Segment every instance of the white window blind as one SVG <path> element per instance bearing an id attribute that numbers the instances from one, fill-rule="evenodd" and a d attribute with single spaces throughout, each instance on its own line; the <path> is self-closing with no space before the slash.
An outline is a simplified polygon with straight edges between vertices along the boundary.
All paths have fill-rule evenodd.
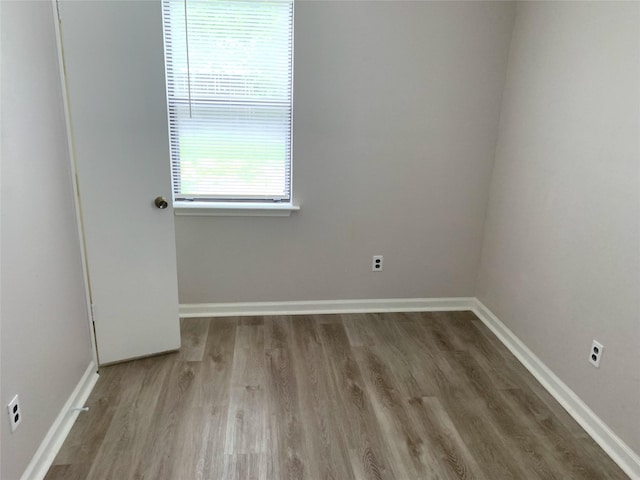
<path id="1" fill-rule="evenodd" d="M 206 1 L 164 0 L 163 7 L 168 106 L 174 200 L 253 201 L 291 201 L 292 48 L 293 0 L 210 0 Z"/>

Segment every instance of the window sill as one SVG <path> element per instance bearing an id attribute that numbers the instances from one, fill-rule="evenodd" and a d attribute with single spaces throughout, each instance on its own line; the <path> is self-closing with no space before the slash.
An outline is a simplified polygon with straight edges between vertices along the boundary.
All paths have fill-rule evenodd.
<path id="1" fill-rule="evenodd" d="M 255 217 L 260 216 L 276 216 L 281 217 L 290 216 L 292 212 L 300 210 L 299 206 L 288 203 L 284 204 L 254 203 L 233 203 L 189 202 L 179 202 L 174 204 L 174 214 L 182 216 L 251 216 Z"/>

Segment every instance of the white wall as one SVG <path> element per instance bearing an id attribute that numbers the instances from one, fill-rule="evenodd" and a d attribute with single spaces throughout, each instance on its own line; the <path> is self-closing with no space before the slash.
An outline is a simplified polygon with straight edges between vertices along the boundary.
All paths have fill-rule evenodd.
<path id="1" fill-rule="evenodd" d="M 286 300 L 462 296 L 473 294 L 481 239 L 514 6 L 503 2 L 334 2 L 296 1 L 295 21 L 294 162 L 294 196 L 303 209 L 287 218 L 176 217 L 180 303 Z M 371 257 L 375 254 L 385 255 L 384 272 L 371 273 Z"/>
<path id="2" fill-rule="evenodd" d="M 478 285 L 478 297 L 566 383 L 636 452 L 640 451 L 640 201 L 640 79 L 639 4 L 606 2 L 521 2 L 518 7 L 511 49 Z M 593 338 L 605 344 L 600 369 L 593 368 L 586 360 Z"/>
<path id="3" fill-rule="evenodd" d="M 90 363 L 92 355 L 83 286 L 80 251 L 73 200 L 53 22 L 50 2 L 2 2 L 1 7 L 1 84 L 2 124 L 1 139 L 2 171 L 1 254 L 2 322 L 0 416 L 2 463 L 0 477 L 4 480 L 18 480 L 58 414 Z M 10 431 L 5 406 L 16 392 L 20 395 L 24 421 L 13 435 Z"/>

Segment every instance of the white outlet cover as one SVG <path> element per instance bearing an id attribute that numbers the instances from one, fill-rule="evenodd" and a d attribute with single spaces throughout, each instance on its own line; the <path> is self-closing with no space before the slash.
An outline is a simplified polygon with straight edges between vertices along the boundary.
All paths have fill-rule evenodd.
<path id="1" fill-rule="evenodd" d="M 382 271 L 383 267 L 383 263 L 384 259 L 383 255 L 374 255 L 372 261 L 372 271 L 376 272 L 378 271 Z"/>
<path id="2" fill-rule="evenodd" d="M 18 394 L 17 396 L 16 394 L 7 406 L 7 410 L 9 417 L 9 421 L 12 433 L 15 431 L 22 420 L 22 413 L 20 407 Z"/>
<path id="3" fill-rule="evenodd" d="M 597 368 L 599 368 L 603 352 L 604 346 L 597 341 L 595 339 L 592 344 L 591 349 L 589 353 L 589 362 Z M 596 358 L 594 360 L 594 354 Z"/>

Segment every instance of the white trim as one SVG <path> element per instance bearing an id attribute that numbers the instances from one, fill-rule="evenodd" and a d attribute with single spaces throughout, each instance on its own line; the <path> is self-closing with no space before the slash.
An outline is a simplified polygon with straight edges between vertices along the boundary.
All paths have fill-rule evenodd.
<path id="1" fill-rule="evenodd" d="M 80 412 L 73 409 L 76 407 L 83 407 L 97 381 L 99 376 L 96 372 L 96 364 L 92 361 L 87 368 L 84 374 L 58 415 L 20 479 L 23 480 L 42 480 L 45 476 L 53 461 L 70 431 Z"/>
<path id="2" fill-rule="evenodd" d="M 91 297 L 91 287 L 89 273 L 81 202 L 77 177 L 77 169 L 70 109 L 64 61 L 64 52 L 60 24 L 58 0 L 51 0 L 53 12 L 53 20 L 56 39 L 56 47 L 58 59 L 58 64 L 67 138 L 71 182 L 73 187 L 73 200 L 75 212 L 77 232 L 79 240 L 83 278 L 83 286 L 87 311 L 87 319 L 92 351 L 92 358 L 97 366 L 99 362 L 94 327 L 93 307 Z"/>
<path id="3" fill-rule="evenodd" d="M 498 338 L 542 385 L 582 427 L 625 473 L 635 480 L 640 480 L 640 457 L 621 439 L 558 377 L 507 327 L 480 301 L 476 299 L 473 311 L 478 317 Z"/>
<path id="4" fill-rule="evenodd" d="M 471 310 L 475 305 L 475 299 L 471 297 L 455 297 L 451 298 L 420 298 L 333 300 L 266 302 L 184 304 L 179 305 L 180 318 L 195 317 L 244 316 L 253 315 L 289 315 L 312 314 L 353 313 L 436 311 L 450 311 Z"/>
<path id="5" fill-rule="evenodd" d="M 182 201 L 178 200 L 173 202 L 174 215 L 184 216 L 286 216 L 290 216 L 292 212 L 300 210 L 300 207 L 291 203 L 265 203 L 253 202 L 249 203 L 241 202 L 224 202 Z"/>

